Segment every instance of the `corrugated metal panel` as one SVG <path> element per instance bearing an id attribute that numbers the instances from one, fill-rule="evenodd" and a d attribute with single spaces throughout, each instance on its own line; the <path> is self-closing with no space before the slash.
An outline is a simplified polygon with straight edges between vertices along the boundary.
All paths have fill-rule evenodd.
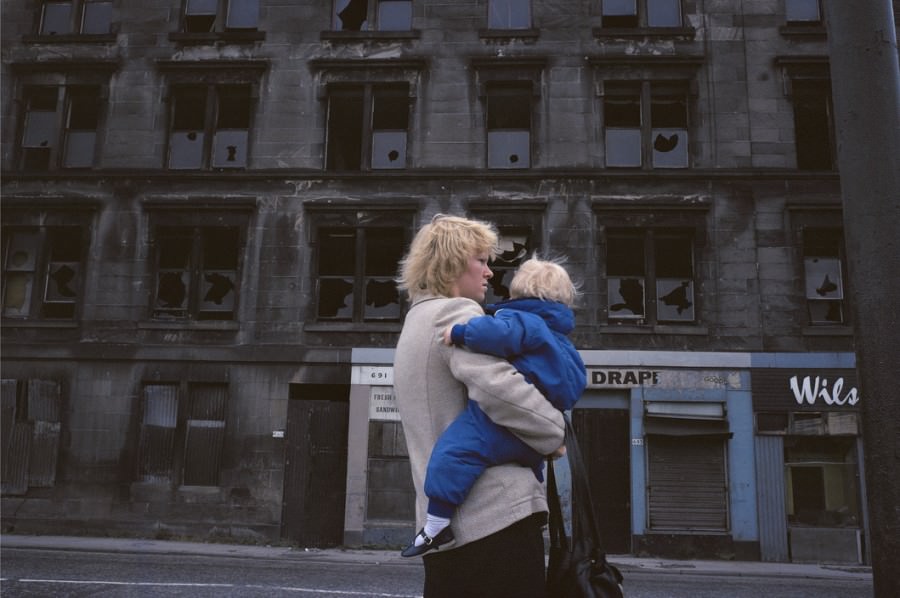
<path id="1" fill-rule="evenodd" d="M 17 381 L 10 379 L 0 380 L 0 443 L 2 443 L 2 450 L 0 450 L 0 462 L 5 475 L 6 464 L 10 456 L 10 440 L 12 436 L 12 429 L 16 419 L 17 395 Z"/>
<path id="2" fill-rule="evenodd" d="M 55 422 L 60 422 L 60 390 L 59 383 L 55 381 L 33 379 L 28 381 L 28 419 L 32 421 Z"/>
<path id="3" fill-rule="evenodd" d="M 185 444 L 185 453 L 183 479 L 182 484 L 189 485 L 217 486 L 218 482 L 225 431 L 225 422 L 217 420 L 188 420 L 187 425 L 187 434 Z"/>
<path id="4" fill-rule="evenodd" d="M 785 562 L 789 561 L 786 507 L 785 500 L 784 457 L 783 440 L 781 436 L 756 436 L 755 441 L 757 486 L 758 490 L 758 515 L 759 519 L 761 560 L 773 562 Z"/>
<path id="5" fill-rule="evenodd" d="M 24 494 L 28 487 L 28 478 L 29 458 L 33 433 L 31 422 L 18 421 L 13 423 L 9 438 L 4 441 L 8 443 L 8 457 L 3 465 L 2 472 L 2 494 L 19 495 Z"/>
<path id="6" fill-rule="evenodd" d="M 177 422 L 178 400 L 177 395 L 178 385 L 149 385 L 144 388 L 144 411 L 141 431 L 139 464 L 141 477 L 145 481 L 163 481 L 170 479 L 173 460 L 175 433 Z"/>
<path id="7" fill-rule="evenodd" d="M 58 459 L 60 431 L 61 426 L 60 422 L 34 421 L 34 425 L 31 451 L 29 456 L 28 475 L 28 487 L 54 487 Z"/>
<path id="8" fill-rule="evenodd" d="M 190 390 L 191 400 L 188 419 L 203 420 L 219 420 L 224 421 L 226 417 L 227 394 L 228 386 L 224 384 L 201 384 L 197 385 L 192 385 Z"/>
<path id="9" fill-rule="evenodd" d="M 649 512 L 650 529 L 703 530 L 728 530 L 728 499 L 724 441 L 719 438 L 648 436 L 649 478 L 648 498 Z"/>

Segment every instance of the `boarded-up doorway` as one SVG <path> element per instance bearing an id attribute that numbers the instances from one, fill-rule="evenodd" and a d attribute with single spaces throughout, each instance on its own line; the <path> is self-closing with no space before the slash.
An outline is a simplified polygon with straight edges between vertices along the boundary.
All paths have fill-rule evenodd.
<path id="1" fill-rule="evenodd" d="M 347 457 L 347 438 L 349 403 L 349 385 L 291 385 L 285 436 L 285 463 L 282 526 L 282 537 L 299 546 L 320 548 L 338 546 L 343 542 Z"/>
<path id="2" fill-rule="evenodd" d="M 597 521 L 599 525 L 605 551 L 614 554 L 626 554 L 631 552 L 630 449 L 629 437 L 630 433 L 629 411 L 621 409 L 599 409 L 583 408 L 573 410 L 573 423 L 586 466 Z"/>

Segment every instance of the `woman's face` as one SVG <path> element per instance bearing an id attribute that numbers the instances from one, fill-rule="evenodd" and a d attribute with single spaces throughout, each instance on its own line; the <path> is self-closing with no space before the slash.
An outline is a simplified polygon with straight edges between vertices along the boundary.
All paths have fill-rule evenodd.
<path id="1" fill-rule="evenodd" d="M 462 297 L 471 299 L 481 303 L 484 301 L 487 288 L 487 281 L 494 275 L 488 266 L 489 254 L 485 253 L 475 255 L 469 258 L 466 268 L 457 280 L 451 291 L 451 297 Z"/>

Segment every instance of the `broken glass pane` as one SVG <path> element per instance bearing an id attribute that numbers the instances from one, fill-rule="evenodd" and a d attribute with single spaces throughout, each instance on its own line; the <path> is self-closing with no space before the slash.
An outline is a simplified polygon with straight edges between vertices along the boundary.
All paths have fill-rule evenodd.
<path id="1" fill-rule="evenodd" d="M 249 135 L 248 130 L 218 130 L 215 134 L 213 144 L 213 167 L 218 168 L 244 168 L 247 164 L 247 150 Z"/>
<path id="2" fill-rule="evenodd" d="M 532 247 L 530 237 L 530 230 L 519 228 L 511 229 L 501 228 L 498 244 L 501 253 L 490 263 L 490 267 L 494 274 L 489 280 L 489 288 L 484 301 L 489 304 L 510 298 L 509 284 L 517 267 L 531 254 Z"/>
<path id="3" fill-rule="evenodd" d="M 528 29 L 531 25 L 530 4 L 530 0 L 489 0 L 489 12 L 488 27 L 492 29 Z"/>
<path id="4" fill-rule="evenodd" d="M 219 314 L 216 319 L 231 319 L 234 308 L 235 294 L 235 282 L 237 275 L 236 270 L 229 270 L 211 271 L 207 270 L 203 272 L 200 293 L 201 297 L 200 308 L 200 319 L 207 319 L 213 313 Z"/>
<path id="5" fill-rule="evenodd" d="M 841 264 L 839 258 L 817 257 L 808 257 L 804 259 L 806 298 L 811 299 L 843 299 L 843 287 L 841 271 Z"/>
<path id="6" fill-rule="evenodd" d="M 653 141 L 652 162 L 654 168 L 684 168 L 688 166 L 688 138 L 686 129 L 653 129 L 650 134 Z"/>
<path id="7" fill-rule="evenodd" d="M 608 306 L 610 318 L 639 318 L 644 316 L 644 280 L 640 278 L 610 277 L 608 281 Z"/>
<path id="8" fill-rule="evenodd" d="M 258 0 L 229 0 L 228 11 L 226 25 L 227 29 L 257 29 L 258 25 L 259 11 Z"/>
<path id="9" fill-rule="evenodd" d="M 80 294 L 79 275 L 81 264 L 82 242 L 80 229 L 72 227 L 48 230 L 50 241 L 50 250 L 47 279 L 44 298 L 44 302 L 73 303 Z"/>
<path id="10" fill-rule="evenodd" d="M 102 1 L 86 2 L 84 6 L 81 34 L 105 34 L 110 33 L 111 28 L 112 8 L 112 2 Z"/>
<path id="11" fill-rule="evenodd" d="M 218 5 L 218 0 L 187 0 L 185 11 L 185 31 L 192 33 L 207 33 L 213 31 Z"/>
<path id="12" fill-rule="evenodd" d="M 682 24 L 681 19 L 680 4 L 681 0 L 647 0 L 647 18 L 649 27 L 680 27 Z"/>
<path id="13" fill-rule="evenodd" d="M 353 280 L 348 278 L 330 278 L 320 277 L 319 285 L 318 317 L 351 320 L 353 313 Z"/>
<path id="14" fill-rule="evenodd" d="M 335 0 L 335 13 L 334 29 L 340 31 L 363 31 L 368 30 L 368 0 Z"/>
<path id="15" fill-rule="evenodd" d="M 372 163 L 371 165 L 373 169 L 401 169 L 406 167 L 406 150 L 407 134 L 405 130 L 396 132 L 386 131 L 377 131 L 373 132 L 372 148 Z"/>
<path id="16" fill-rule="evenodd" d="M 47 35 L 68 34 L 72 33 L 72 2 L 44 2 L 41 25 L 39 33 L 43 35 Z"/>
<path id="17" fill-rule="evenodd" d="M 502 130 L 502 131 L 488 131 L 488 167 L 500 169 L 530 168 L 530 131 L 518 131 Z"/>
<path id="18" fill-rule="evenodd" d="M 412 13 L 412 4 L 411 0 L 383 0 L 378 3 L 377 27 L 381 31 L 408 31 L 411 29 Z"/>
<path id="19" fill-rule="evenodd" d="M 659 303 L 657 311 L 659 321 L 694 321 L 694 313 L 693 281 L 680 279 L 657 279 L 657 295 Z"/>
<path id="20" fill-rule="evenodd" d="M 371 277 L 365 284 L 365 312 L 364 316 L 365 320 L 380 319 L 388 319 L 395 320 L 400 318 L 400 305 L 399 294 L 395 281 L 391 278 L 376 279 Z"/>

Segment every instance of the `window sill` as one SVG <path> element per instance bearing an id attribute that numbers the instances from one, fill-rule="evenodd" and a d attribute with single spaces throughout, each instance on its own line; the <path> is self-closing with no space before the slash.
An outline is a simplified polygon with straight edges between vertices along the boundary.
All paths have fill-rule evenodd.
<path id="1" fill-rule="evenodd" d="M 171 321 L 165 321 L 151 320 L 137 323 L 138 329 L 149 330 L 205 330 L 228 331 L 237 331 L 240 327 L 238 323 L 234 321 L 191 321 L 187 320 Z"/>
<path id="2" fill-rule="evenodd" d="M 349 322 L 314 322 L 304 324 L 303 328 L 304 332 L 364 332 L 368 333 L 389 332 L 393 332 L 400 333 L 402 326 L 402 322 L 373 322 L 369 323 Z"/>
<path id="3" fill-rule="evenodd" d="M 537 40 L 539 36 L 539 30 L 534 28 L 528 28 L 526 29 L 479 29 L 479 37 L 482 39 L 492 39 L 503 40 L 516 39 Z"/>
<path id="4" fill-rule="evenodd" d="M 387 41 L 400 40 L 408 40 L 419 39 L 422 33 L 418 30 L 410 30 L 408 31 L 324 31 L 320 33 L 320 39 L 335 42 Z"/>
<path id="5" fill-rule="evenodd" d="M 643 38 L 647 39 L 658 38 L 674 38 L 695 39 L 696 33 L 696 29 L 692 27 L 648 27 L 626 28 L 601 28 L 593 28 L 593 36 L 598 39 L 631 38 Z"/>
<path id="6" fill-rule="evenodd" d="M 803 328 L 801 332 L 803 336 L 827 336 L 852 337 L 854 333 L 852 327 L 847 325 L 825 325 L 811 326 L 811 325 Z"/>
<path id="7" fill-rule="evenodd" d="M 170 41 L 186 45 L 195 45 L 215 43 L 230 44 L 237 44 L 252 43 L 265 40 L 266 36 L 265 32 L 254 30 L 249 31 L 233 31 L 202 33 L 174 32 L 169 34 Z"/>
<path id="8" fill-rule="evenodd" d="M 76 329 L 80 326 L 79 322 L 66 320 L 45 320 L 17 319 L 3 318 L 2 323 L 3 327 L 8 328 L 36 328 L 59 329 Z"/>
<path id="9" fill-rule="evenodd" d="M 710 333 L 706 326 L 661 324 L 652 325 L 646 324 L 640 324 L 611 322 L 601 326 L 602 333 L 609 334 L 639 334 L 643 335 L 654 334 L 677 335 L 706 336 Z"/>
<path id="10" fill-rule="evenodd" d="M 823 38 L 821 39 L 827 38 L 826 28 L 820 23 L 805 25 L 784 25 L 779 28 L 779 32 L 782 36 L 787 37 Z"/>
<path id="11" fill-rule="evenodd" d="M 30 34 L 22 36 L 22 42 L 29 44 L 71 44 L 75 43 L 98 44 L 111 44 L 117 42 L 117 35 L 112 32 L 107 34 L 75 34 L 53 35 Z"/>

